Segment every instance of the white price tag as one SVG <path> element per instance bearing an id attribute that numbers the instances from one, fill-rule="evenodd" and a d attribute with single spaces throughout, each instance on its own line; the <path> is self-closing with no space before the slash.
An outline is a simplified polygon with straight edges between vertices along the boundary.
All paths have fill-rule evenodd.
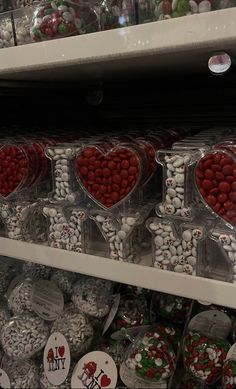
<path id="1" fill-rule="evenodd" d="M 0 369 L 0 389 L 10 389 L 11 385 L 10 384 L 10 380 L 6 372 L 2 369 Z"/>
<path id="2" fill-rule="evenodd" d="M 35 313 L 39 316 L 45 320 L 52 321 L 56 319 L 62 313 L 64 306 L 64 301 L 62 292 L 56 285 L 56 284 L 51 281 L 43 280 L 39 280 L 34 283 L 32 288 L 31 295 L 31 301 L 32 307 Z"/>

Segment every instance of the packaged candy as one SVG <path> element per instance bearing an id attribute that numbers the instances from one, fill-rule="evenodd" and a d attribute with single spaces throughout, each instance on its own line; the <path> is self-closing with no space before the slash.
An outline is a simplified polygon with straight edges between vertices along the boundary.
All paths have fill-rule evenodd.
<path id="1" fill-rule="evenodd" d="M 48 266 L 31 262 L 24 261 L 22 269 L 23 273 L 25 276 L 25 278 L 29 278 L 33 280 L 45 279 L 49 279 L 50 275 L 52 271 L 52 268 Z"/>
<path id="2" fill-rule="evenodd" d="M 51 333 L 55 332 L 59 332 L 63 334 L 67 340 L 70 348 L 70 352 L 72 357 L 77 357 L 82 354 L 87 352 L 90 346 L 93 339 L 93 328 L 84 314 L 77 311 L 73 307 L 69 306 L 70 307 L 66 307 L 60 317 L 55 320 L 51 328 Z"/>
<path id="3" fill-rule="evenodd" d="M 31 293 L 33 285 L 33 283 L 31 279 L 26 279 L 21 281 L 17 284 L 16 285 L 10 293 L 8 299 L 8 304 L 9 308 L 14 315 L 18 315 L 23 313 L 32 312 L 33 312 L 32 304 L 31 299 Z"/>
<path id="4" fill-rule="evenodd" d="M 39 389 L 39 381 L 38 368 L 36 364 L 32 359 L 28 359 L 23 361 L 19 360 L 14 360 L 4 355 L 2 362 L 2 367 L 7 373 L 10 380 L 11 388 L 13 389 L 26 388 Z"/>
<path id="5" fill-rule="evenodd" d="M 73 208 L 66 206 L 62 207 L 61 205 L 51 204 L 46 204 L 43 208 L 43 214 L 47 217 L 48 227 L 48 242 L 51 247 L 64 249 L 81 253 L 85 251 L 86 220 L 87 216 L 86 211 L 82 208 Z"/>
<path id="6" fill-rule="evenodd" d="M 118 368 L 124 360 L 124 357 L 127 345 L 125 341 L 120 341 L 109 339 L 101 339 L 98 344 L 99 345 L 95 348 L 98 349 L 96 350 L 103 351 L 112 357 Z"/>
<path id="7" fill-rule="evenodd" d="M 224 364 L 223 368 L 222 381 L 222 389 L 235 389 L 236 387 L 236 360 L 232 359 L 227 359 Z"/>
<path id="8" fill-rule="evenodd" d="M 204 229 L 202 226 L 195 224 L 182 224 L 175 222 L 175 224 L 166 219 L 154 218 L 149 218 L 146 223 L 147 227 L 152 234 L 153 254 L 153 266 L 159 269 L 175 271 L 175 272 L 184 273 L 195 276 L 203 253 L 203 247 L 200 243 L 204 236 Z"/>
<path id="9" fill-rule="evenodd" d="M 59 288 L 63 293 L 66 296 L 71 296 L 73 292 L 73 285 L 75 282 L 77 278 L 77 276 L 75 273 L 68 271 L 58 269 L 54 269 L 52 272 L 51 281 L 53 281 Z"/>
<path id="10" fill-rule="evenodd" d="M 4 352 L 10 357 L 18 360 L 27 359 L 37 354 L 45 345 L 47 341 L 48 335 L 48 327 L 42 319 L 35 315 L 29 313 L 25 313 L 11 318 L 9 322 L 2 328 L 1 335 L 1 342 Z"/>
<path id="11" fill-rule="evenodd" d="M 212 385 L 218 380 L 221 375 L 222 370 L 226 357 L 227 353 L 230 348 L 230 344 L 226 340 L 222 339 L 212 339 L 204 335 L 202 335 L 197 332 L 193 332 L 189 331 L 184 338 L 183 345 L 183 350 L 184 366 L 188 373 L 192 375 L 206 384 Z"/>
<path id="12" fill-rule="evenodd" d="M 234 155 L 231 148 L 224 148 L 218 145 L 219 149 L 206 152 L 202 158 L 197 163 L 195 171 L 195 183 L 201 200 L 205 205 L 221 222 L 225 222 L 230 228 L 234 228 L 236 225 L 236 215 L 235 206 L 236 198 L 234 190 L 236 187 L 236 183 L 234 173 L 236 167 L 236 163 L 234 161 Z"/>
<path id="13" fill-rule="evenodd" d="M 108 30 L 121 27 L 125 27 L 136 24 L 135 10 L 135 6 L 133 0 L 107 0 L 98 3 L 97 6 L 100 17 L 101 29 L 104 30 Z"/>
<path id="14" fill-rule="evenodd" d="M 99 25 L 96 13 L 85 3 L 80 3 L 76 1 L 64 0 L 56 0 L 52 2 L 46 0 L 41 2 L 35 9 L 32 22 L 31 33 L 32 39 L 36 42 L 76 35 L 77 35 L 99 31 Z"/>
<path id="15" fill-rule="evenodd" d="M 91 277 L 82 277 L 74 285 L 72 294 L 71 299 L 75 307 L 79 310 L 84 314 L 90 317 L 98 318 L 102 318 L 106 316 L 110 310 L 111 304 L 112 283 L 98 278 L 95 279 Z"/>
<path id="16" fill-rule="evenodd" d="M 72 374 L 76 364 L 72 361 L 71 364 L 70 368 L 69 373 L 65 381 L 60 385 L 52 385 L 48 380 L 42 365 L 39 374 L 39 378 L 40 388 L 43 389 L 71 389 L 71 380 Z"/>
<path id="17" fill-rule="evenodd" d="M 192 300 L 182 297 L 175 296 L 167 294 L 154 292 L 151 303 L 151 314 L 154 321 L 158 321 L 160 317 L 170 322 L 178 324 L 183 324 L 187 320 L 188 316 L 191 312 Z"/>
<path id="18" fill-rule="evenodd" d="M 155 328 L 151 328 L 143 331 L 135 338 L 135 342 L 129 347 L 125 361 L 126 366 L 134 373 L 140 377 L 145 381 L 146 380 L 157 382 L 166 381 L 171 375 L 175 369 L 176 357 L 172 347 L 166 338 L 162 337 Z"/>

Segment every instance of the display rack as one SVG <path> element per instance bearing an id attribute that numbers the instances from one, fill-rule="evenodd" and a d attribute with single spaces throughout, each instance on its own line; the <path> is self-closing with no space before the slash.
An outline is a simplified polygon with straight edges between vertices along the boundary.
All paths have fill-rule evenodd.
<path id="1" fill-rule="evenodd" d="M 108 77 L 114 73 L 118 76 L 125 73 L 132 72 L 132 74 L 151 68 L 165 73 L 178 71 L 192 73 L 195 69 L 202 70 L 207 69 L 207 61 L 212 52 L 220 50 L 228 51 L 233 55 L 235 51 L 236 37 L 236 8 L 223 10 L 200 14 L 124 28 L 61 39 L 15 47 L 0 50 L 0 78 L 11 80 L 57 80 L 61 81 L 81 79 L 87 75 Z"/>
<path id="2" fill-rule="evenodd" d="M 0 49 L 0 80 L 41 81 L 57 81 L 64 82 L 84 79 L 85 76 L 91 79 L 101 76 L 105 79 L 114 76 L 119 77 L 153 69 L 166 75 L 170 73 L 189 73 L 206 71 L 208 58 L 214 52 L 222 50 L 227 51 L 233 57 L 236 50 L 236 8 L 224 10 L 136 26 L 57 40 L 4 49 Z M 236 301 L 234 297 L 236 290 L 236 285 L 211 279 L 190 276 L 151 268 L 151 256 L 144 257 L 139 264 L 130 264 L 92 255 L 75 253 L 40 245 L 11 240 L 6 238 L 0 238 L 0 254 L 6 256 L 39 263 L 80 273 L 181 296 L 202 300 L 236 309 Z"/>
<path id="3" fill-rule="evenodd" d="M 84 274 L 128 284 L 177 295 L 179 295 L 193 299 L 197 299 L 207 301 L 219 305 L 236 308 L 236 301 L 233 296 L 236 292 L 236 285 L 234 284 L 209 279 L 200 277 L 195 277 L 169 271 L 160 270 L 150 267 L 151 256 L 144 256 L 139 264 L 134 264 L 117 261 L 102 257 L 85 254 L 80 254 L 36 244 L 25 243 L 20 241 L 16 241 L 5 238 L 0 238 L 0 254 L 3 255 L 46 265 Z"/>

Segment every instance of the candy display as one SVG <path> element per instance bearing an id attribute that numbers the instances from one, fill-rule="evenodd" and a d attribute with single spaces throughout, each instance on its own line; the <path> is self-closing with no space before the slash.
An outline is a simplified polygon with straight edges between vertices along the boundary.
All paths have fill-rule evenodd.
<path id="1" fill-rule="evenodd" d="M 174 371 L 176 361 L 176 357 L 172 347 L 167 340 L 160 335 L 158 331 L 150 329 L 151 330 L 140 334 L 137 338 L 134 345 L 128 350 L 128 354 L 125 362 L 128 368 L 144 379 L 155 381 L 163 381 L 168 379 Z"/>
<path id="2" fill-rule="evenodd" d="M 37 42 L 46 40 L 66 37 L 68 36 L 79 35 L 99 31 L 99 25 L 96 13 L 86 4 L 80 4 L 77 2 L 66 0 L 56 0 L 51 2 L 46 0 L 40 2 L 39 6 L 36 6 L 32 21 L 31 34 L 33 41 Z"/>
<path id="3" fill-rule="evenodd" d="M 231 359 L 227 359 L 229 360 L 226 360 L 223 367 L 222 384 L 222 389 L 234 389 L 236 386 L 236 361 Z"/>
<path id="4" fill-rule="evenodd" d="M 199 253 L 198 246 L 199 241 L 203 238 L 203 227 L 198 228 L 194 227 L 184 229 L 182 233 L 182 239 L 178 239 L 172 224 L 168 221 L 153 218 L 147 221 L 147 225 L 153 236 L 153 255 L 154 267 L 165 270 L 172 270 L 176 272 L 189 274 L 192 275 L 196 275 L 196 270 Z"/>
<path id="5" fill-rule="evenodd" d="M 159 317 L 163 318 L 163 319 L 173 323 L 180 324 L 186 321 L 188 316 L 191 309 L 192 300 L 181 297 L 175 296 L 170 295 L 162 293 L 157 293 L 155 292 L 152 297 L 151 306 L 151 311 L 154 316 L 154 321 L 157 321 Z"/>
<path id="6" fill-rule="evenodd" d="M 100 17 L 100 21 L 102 30 L 108 30 L 116 28 L 124 27 L 136 24 L 135 5 L 133 0 L 108 0 L 100 2 L 97 7 Z"/>
<path id="7" fill-rule="evenodd" d="M 48 266 L 43 265 L 30 262 L 24 262 L 23 265 L 22 270 L 26 278 L 30 278 L 34 280 L 45 279 L 49 279 L 52 269 Z"/>
<path id="8" fill-rule="evenodd" d="M 33 284 L 31 280 L 29 279 L 25 279 L 25 280 L 16 285 L 12 291 L 10 292 L 8 300 L 8 305 L 10 310 L 14 315 L 18 315 L 23 313 L 32 312 L 33 312 L 31 300 L 31 293 Z"/>
<path id="9" fill-rule="evenodd" d="M 29 358 L 34 355 L 41 350 L 42 350 L 46 343 L 48 336 L 49 331 L 48 327 L 45 323 L 41 318 L 29 313 L 25 314 L 25 313 L 11 318 L 9 322 L 2 328 L 1 335 L 1 342 L 4 352 L 10 357 L 21 360 Z"/>
<path id="10" fill-rule="evenodd" d="M 105 281 L 101 279 L 94 279 L 91 277 L 82 277 L 74 284 L 73 291 L 71 298 L 73 303 L 78 310 L 91 317 L 97 318 L 101 318 L 105 317 L 108 313 L 110 309 L 111 303 L 111 299 L 112 283 L 109 281 Z"/>
<path id="11" fill-rule="evenodd" d="M 25 389 L 30 388 L 35 389 L 39 388 L 39 381 L 38 368 L 36 364 L 33 359 L 28 359 L 23 361 L 19 360 L 13 360 L 5 355 L 2 360 L 2 367 L 7 373 L 10 379 L 11 388 L 16 389 L 20 388 Z"/>
<path id="12" fill-rule="evenodd" d="M 84 314 L 81 313 L 69 305 L 63 312 L 61 316 L 54 321 L 51 329 L 51 333 L 55 332 L 59 332 L 63 334 L 66 338 L 69 344 L 71 356 L 76 357 L 81 354 L 86 352 L 89 348 L 92 342 L 93 338 L 93 328 Z"/>
<path id="13" fill-rule="evenodd" d="M 207 337 L 196 332 L 190 332 L 184 338 L 183 348 L 184 364 L 188 372 L 193 375 L 198 379 L 202 381 L 207 384 L 214 384 L 217 380 L 220 377 L 224 362 L 225 362 L 227 353 L 229 351 L 230 345 L 226 340 L 214 340 Z"/>

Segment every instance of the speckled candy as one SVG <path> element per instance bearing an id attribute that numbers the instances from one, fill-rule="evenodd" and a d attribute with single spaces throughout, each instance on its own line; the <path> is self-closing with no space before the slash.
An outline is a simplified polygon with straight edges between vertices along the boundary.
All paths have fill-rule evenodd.
<path id="1" fill-rule="evenodd" d="M 130 294 L 121 296 L 119 307 L 115 318 L 113 322 L 112 329 L 113 327 L 114 331 L 119 330 L 123 328 L 128 328 L 143 325 L 149 324 L 149 315 L 148 310 L 147 301 L 139 296 Z"/>
<path id="2" fill-rule="evenodd" d="M 222 384 L 222 389 L 235 389 L 236 387 L 236 361 L 230 359 L 225 362 L 223 367 Z"/>
<path id="3" fill-rule="evenodd" d="M 190 373 L 196 378 L 209 385 L 213 384 L 217 381 L 221 374 L 224 362 L 225 362 L 226 356 L 230 348 L 230 344 L 225 340 L 214 340 L 207 337 L 196 332 L 190 332 L 184 337 L 183 346 L 183 356 L 185 369 Z"/>
<path id="4" fill-rule="evenodd" d="M 81 184 L 86 191 L 98 204 L 103 206 L 106 208 L 110 208 L 117 204 L 129 196 L 139 182 L 141 173 L 140 159 L 133 149 L 125 147 L 120 147 L 108 153 L 104 154 L 96 147 L 87 147 L 76 157 L 76 168 L 77 176 Z"/>
<path id="5" fill-rule="evenodd" d="M 200 195 L 203 200 L 215 213 L 233 226 L 236 226 L 236 164 L 232 155 L 219 151 L 206 154 L 203 158 L 201 158 L 196 167 L 195 174 L 195 181 Z"/>
<path id="6" fill-rule="evenodd" d="M 154 294 L 152 301 L 152 310 L 157 313 L 157 319 L 159 315 L 163 318 L 167 320 L 177 324 L 184 323 L 190 310 L 192 301 L 183 297 L 181 297 L 165 294 Z"/>
<path id="7" fill-rule="evenodd" d="M 160 381 L 165 380 L 170 377 L 174 370 L 175 366 L 176 359 L 175 354 L 171 345 L 156 331 L 151 330 L 150 332 L 146 332 L 144 336 L 137 343 L 133 345 L 133 350 L 131 354 L 126 360 L 126 364 L 128 368 L 136 372 L 136 374 L 144 379 L 148 379 L 154 381 Z"/>

